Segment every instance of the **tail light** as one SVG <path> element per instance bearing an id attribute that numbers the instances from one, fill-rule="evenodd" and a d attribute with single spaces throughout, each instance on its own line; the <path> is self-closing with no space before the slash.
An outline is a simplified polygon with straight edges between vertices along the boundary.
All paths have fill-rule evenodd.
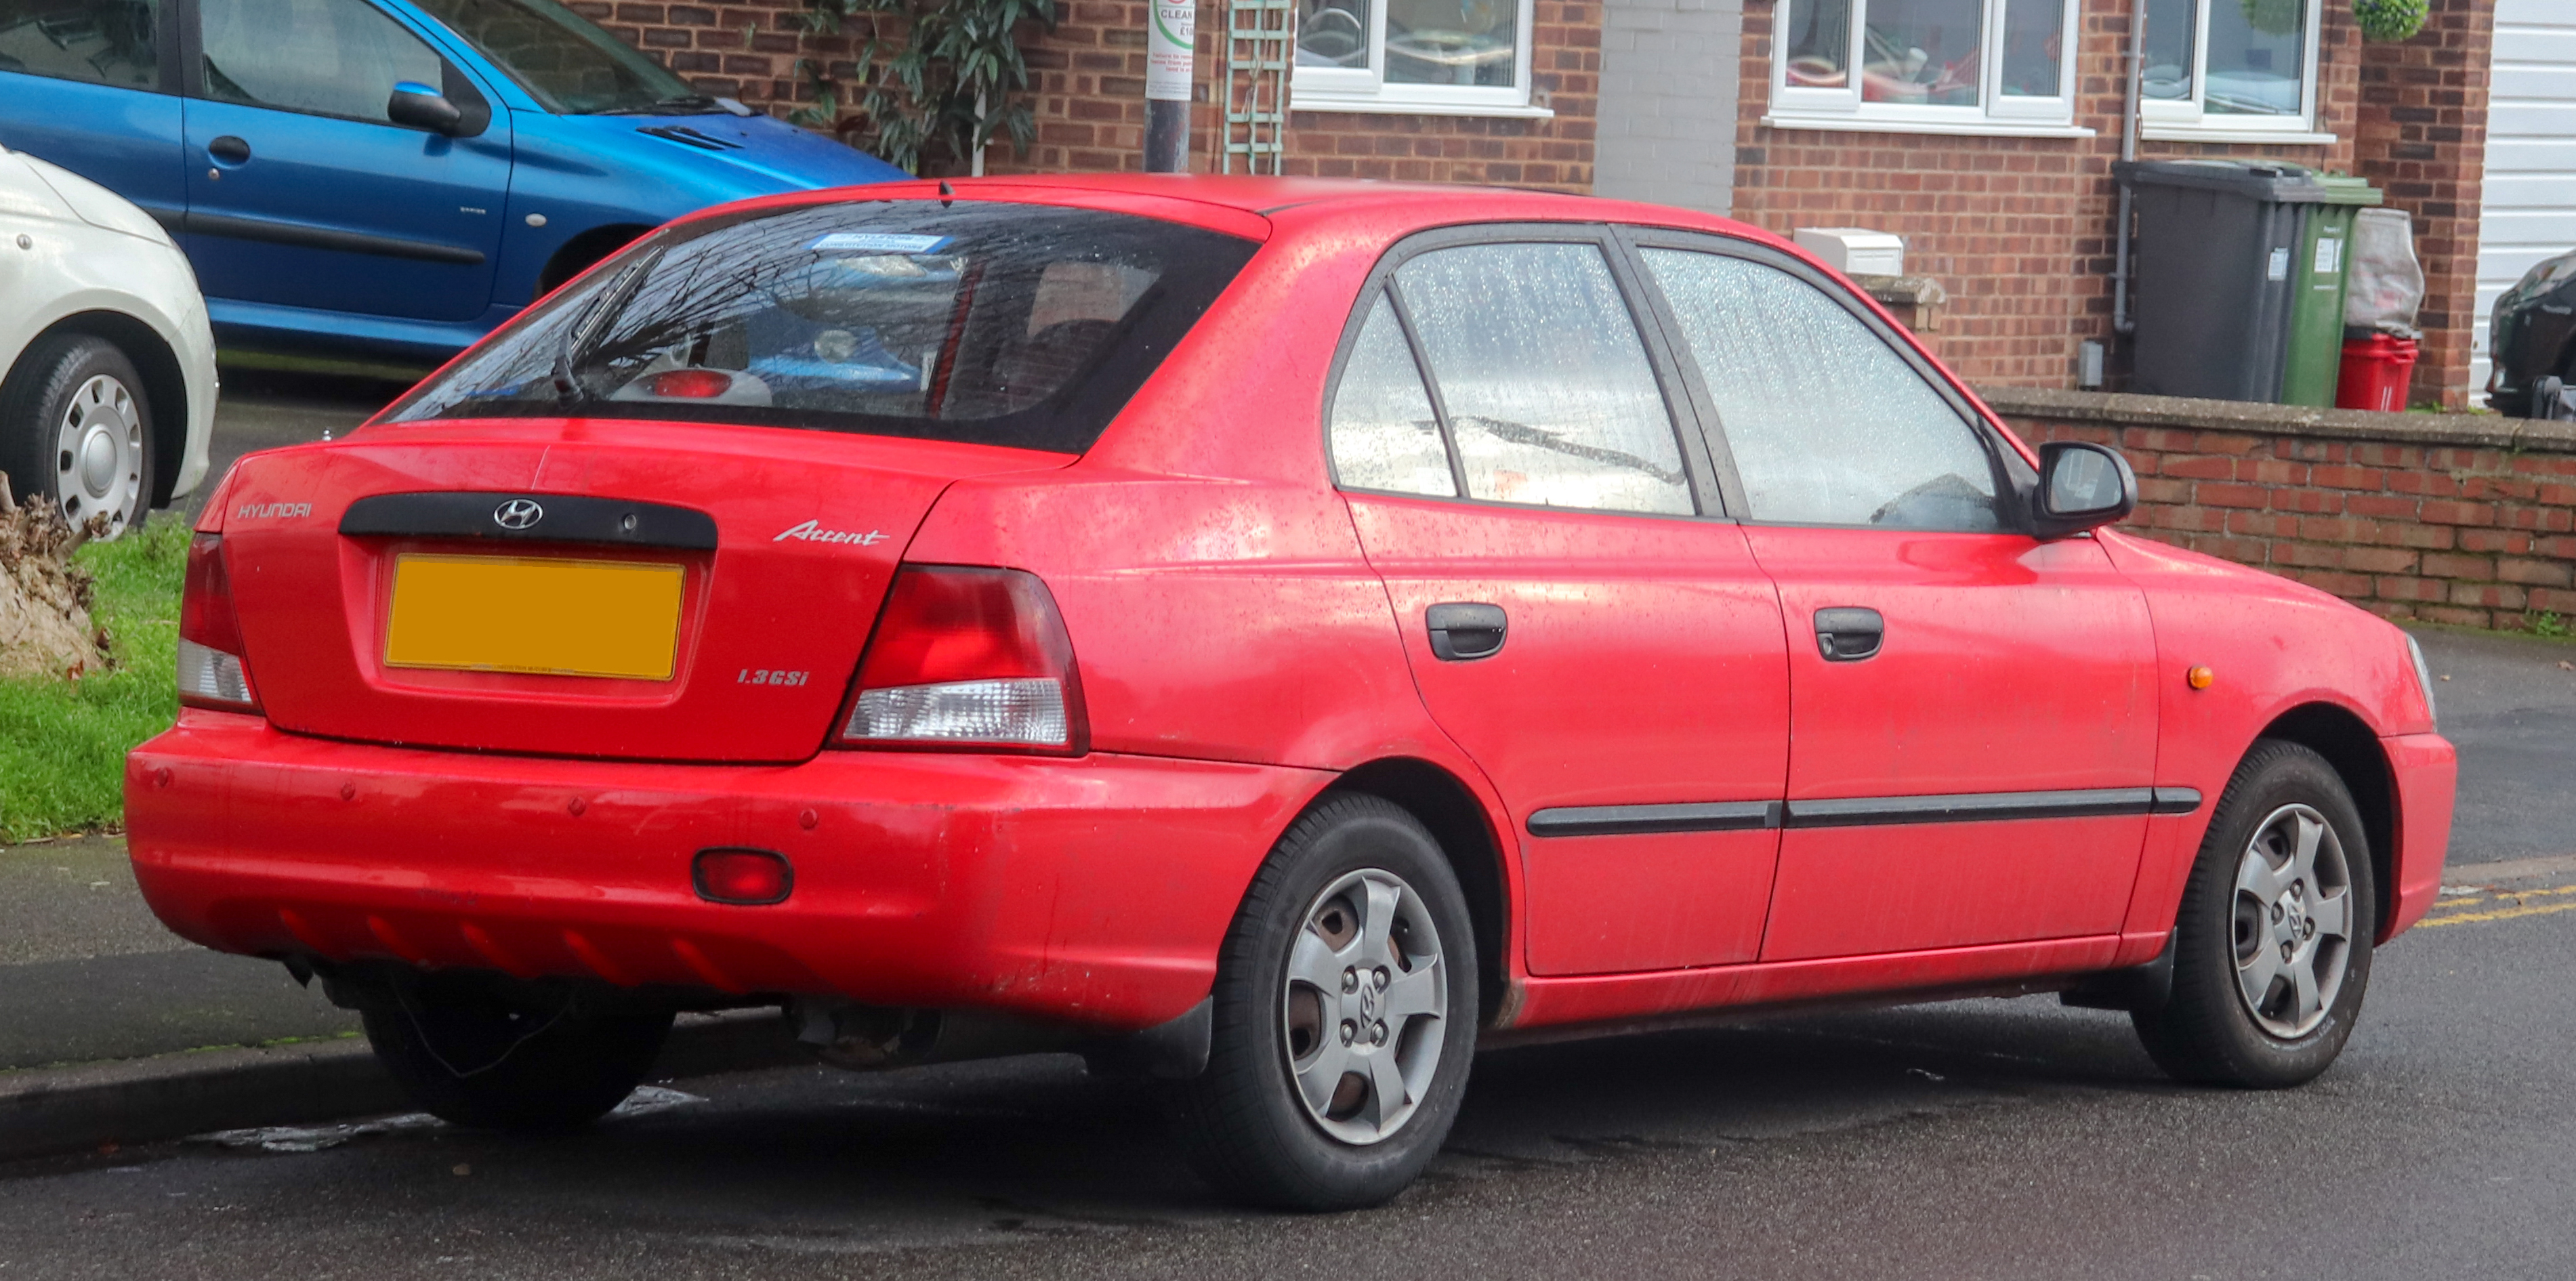
<path id="1" fill-rule="evenodd" d="M 667 371 L 656 375 L 649 385 L 650 395 L 666 398 L 710 398 L 722 396 L 731 390 L 733 382 L 731 375 L 721 371 L 692 368 Z"/>
<path id="2" fill-rule="evenodd" d="M 907 565 L 899 571 L 866 652 L 835 743 L 842 746 L 999 749 L 1078 755 L 1088 750 L 1087 722 L 1070 641 L 1050 593 L 1036 576 L 1017 570 Z"/>
<path id="3" fill-rule="evenodd" d="M 260 708 L 248 674 L 220 534 L 197 534 L 191 542 L 186 565 L 177 656 L 177 680 L 180 700 L 184 705 L 221 710 L 257 712 Z"/>

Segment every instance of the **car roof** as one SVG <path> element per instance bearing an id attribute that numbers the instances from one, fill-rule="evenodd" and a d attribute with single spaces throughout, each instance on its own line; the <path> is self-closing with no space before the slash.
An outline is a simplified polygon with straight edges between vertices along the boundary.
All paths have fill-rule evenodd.
<path id="1" fill-rule="evenodd" d="M 1548 221 L 1605 222 L 1680 228 L 1741 237 L 1784 248 L 1788 242 L 1765 230 L 1722 217 L 1673 207 L 1537 189 L 1330 178 L 1233 175 L 1114 173 L 1021 175 L 896 182 L 769 198 L 761 203 L 845 199 L 919 199 L 951 195 L 960 199 L 1038 198 L 1050 203 L 1115 207 L 1141 212 L 1138 202 L 1201 206 L 1207 212 L 1197 215 L 1166 205 L 1166 216 L 1240 234 L 1248 215 L 1267 221 L 1291 214 L 1298 223 L 1340 214 L 1364 213 L 1430 227 L 1472 222 Z"/>

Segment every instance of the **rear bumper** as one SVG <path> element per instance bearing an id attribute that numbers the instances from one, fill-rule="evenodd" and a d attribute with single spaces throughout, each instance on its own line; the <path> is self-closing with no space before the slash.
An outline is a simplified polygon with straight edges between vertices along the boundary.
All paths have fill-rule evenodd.
<path id="1" fill-rule="evenodd" d="M 1330 776 L 1319 771 L 1099 754 L 1075 760 L 952 753 L 829 752 L 797 766 L 706 766 L 507 757 L 353 744 L 280 733 L 259 718 L 189 710 L 175 728 L 131 753 L 126 777 L 129 847 L 146 901 L 179 935 L 220 950 L 606 980 L 624 986 L 666 984 L 738 994 L 835 994 L 888 1006 L 997 1009 L 1112 1031 L 1147 1027 L 1180 1015 L 1210 991 L 1220 940 L 1270 843 Z M 791 898 L 776 906 L 729 907 L 700 900 L 689 882 L 692 856 L 707 846 L 751 846 L 787 855 L 797 874 Z"/>
<path id="2" fill-rule="evenodd" d="M 2439 895 L 2455 801 L 2457 766 L 2455 748 L 2440 735 L 2429 733 L 2383 738 L 2382 743 L 2388 759 L 2394 788 L 2397 826 L 2394 860 L 2395 893 L 2381 942 L 2396 935 L 2422 917 Z"/>

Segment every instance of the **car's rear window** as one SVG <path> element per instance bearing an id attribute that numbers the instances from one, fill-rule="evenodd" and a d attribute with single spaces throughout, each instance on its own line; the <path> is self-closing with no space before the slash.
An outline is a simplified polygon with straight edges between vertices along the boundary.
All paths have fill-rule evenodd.
<path id="1" fill-rule="evenodd" d="M 387 421 L 518 416 L 651 418 L 883 434 L 1081 453 L 1231 281 L 1258 246 L 1245 239 L 1157 220 L 1087 209 L 926 199 L 835 203 L 766 210 L 671 229 L 648 238 L 535 309 L 388 410 Z"/>

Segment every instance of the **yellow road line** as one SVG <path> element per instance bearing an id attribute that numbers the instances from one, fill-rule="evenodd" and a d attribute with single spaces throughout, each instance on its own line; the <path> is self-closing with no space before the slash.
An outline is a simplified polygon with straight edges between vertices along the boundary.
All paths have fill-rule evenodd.
<path id="1" fill-rule="evenodd" d="M 2423 918 L 2416 924 L 2426 928 L 2450 924 L 2483 922 L 2576 911 L 2576 901 L 2509 908 L 2483 912 L 2460 913 Z"/>
<path id="2" fill-rule="evenodd" d="M 2556 888 L 2521 891 L 2488 891 L 2490 896 L 2497 899 L 2541 897 L 2576 894 L 2576 885 Z"/>

